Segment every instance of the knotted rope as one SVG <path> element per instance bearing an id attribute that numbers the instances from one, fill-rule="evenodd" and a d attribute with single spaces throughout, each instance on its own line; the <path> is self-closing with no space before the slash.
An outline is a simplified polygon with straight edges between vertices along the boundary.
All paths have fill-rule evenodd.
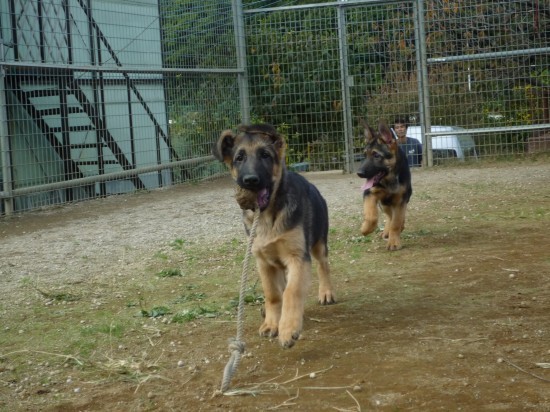
<path id="1" fill-rule="evenodd" d="M 246 253 L 244 258 L 239 299 L 237 321 L 237 333 L 236 338 L 230 339 L 229 345 L 229 349 L 232 354 L 225 368 L 220 391 L 222 394 L 226 392 L 229 387 L 230 382 L 239 364 L 241 357 L 245 350 L 245 343 L 241 340 L 242 338 L 244 325 L 244 301 L 248 276 L 248 269 L 250 257 L 252 253 L 252 246 L 256 232 L 256 228 L 259 220 L 260 211 L 258 206 L 255 209 L 253 223 L 250 231 Z"/>

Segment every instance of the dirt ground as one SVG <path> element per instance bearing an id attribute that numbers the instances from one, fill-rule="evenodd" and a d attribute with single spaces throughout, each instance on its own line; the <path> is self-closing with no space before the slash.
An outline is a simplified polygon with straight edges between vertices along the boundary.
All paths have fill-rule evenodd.
<path id="1" fill-rule="evenodd" d="M 246 241 L 229 179 L 127 196 L 118 196 L 0 219 L 0 411 L 263 411 L 267 410 L 340 411 L 432 411 L 443 410 L 488 411 L 550 411 L 550 162 L 545 159 L 413 171 L 413 192 L 401 251 L 388 252 L 379 236 L 361 238 L 361 180 L 354 176 L 332 172 L 306 174 L 328 201 L 331 223 L 329 238 L 331 266 L 338 304 L 324 307 L 316 305 L 315 277 L 306 309 L 303 335 L 294 347 L 287 350 L 256 334 L 261 321 L 258 305 L 247 305 L 244 332 L 247 350 L 225 395 L 214 396 L 229 356 L 227 340 L 236 335 L 235 311 L 227 309 L 222 316 L 200 318 L 188 323 L 173 323 L 165 317 L 135 318 L 136 308 L 128 304 L 138 296 L 151 303 L 157 298 L 177 294 L 192 282 L 215 299 L 237 295 Z M 152 279 L 152 272 L 160 267 L 158 256 L 163 253 L 170 265 L 183 268 L 184 278 Z M 84 326 L 101 322 L 122 323 L 120 334 L 84 334 Z M 51 291 L 70 292 L 79 299 L 54 301 Z M 188 250 L 168 247 L 177 238 L 193 246 Z"/>

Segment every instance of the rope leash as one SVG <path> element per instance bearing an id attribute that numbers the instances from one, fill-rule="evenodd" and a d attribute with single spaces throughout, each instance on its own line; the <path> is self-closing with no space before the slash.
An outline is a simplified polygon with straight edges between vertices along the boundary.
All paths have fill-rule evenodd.
<path id="1" fill-rule="evenodd" d="M 253 224 L 250 231 L 246 253 L 244 258 L 238 307 L 237 326 L 237 333 L 236 337 L 229 340 L 229 350 L 231 354 L 230 358 L 225 368 L 220 391 L 221 395 L 225 393 L 229 387 L 230 382 L 239 364 L 241 357 L 245 350 L 245 343 L 241 340 L 242 338 L 244 325 L 244 301 L 248 276 L 248 270 L 250 257 L 252 253 L 252 246 L 256 232 L 256 228 L 259 220 L 260 211 L 258 206 L 255 208 Z"/>

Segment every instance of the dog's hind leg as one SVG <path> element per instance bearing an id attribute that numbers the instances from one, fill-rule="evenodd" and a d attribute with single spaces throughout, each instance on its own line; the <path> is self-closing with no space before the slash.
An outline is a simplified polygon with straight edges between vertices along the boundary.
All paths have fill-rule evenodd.
<path id="1" fill-rule="evenodd" d="M 393 216 L 393 207 L 390 205 L 382 205 L 382 209 L 383 209 L 385 215 L 384 228 L 383 232 L 381 233 L 381 237 L 386 240 L 390 239 L 389 238 L 390 227 L 391 227 Z"/>
<path id="2" fill-rule="evenodd" d="M 318 302 L 323 305 L 332 304 L 336 302 L 330 277 L 330 273 L 328 259 L 328 251 L 326 243 L 321 240 L 312 248 L 312 253 L 318 264 L 319 289 L 318 294 Z"/>
<path id="3" fill-rule="evenodd" d="M 404 229 L 405 221 L 406 210 L 407 204 L 392 207 L 384 207 L 388 209 L 386 213 L 391 213 L 391 221 L 389 222 L 388 235 L 388 241 L 387 250 L 393 251 L 401 249 L 401 233 Z"/>

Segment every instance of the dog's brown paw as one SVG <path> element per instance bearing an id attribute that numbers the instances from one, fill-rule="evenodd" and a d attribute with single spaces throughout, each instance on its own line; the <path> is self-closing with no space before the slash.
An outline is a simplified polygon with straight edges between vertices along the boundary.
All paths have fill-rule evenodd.
<path id="1" fill-rule="evenodd" d="M 271 325 L 265 322 L 260 326 L 259 332 L 260 336 L 270 338 L 278 336 L 278 329 L 277 325 Z"/>
<path id="2" fill-rule="evenodd" d="M 279 326 L 279 342 L 283 348 L 291 348 L 296 342 L 299 338 L 301 333 L 302 327 L 302 322 L 301 318 L 293 318 L 281 319 Z"/>
<path id="3" fill-rule="evenodd" d="M 400 243 L 399 242 L 393 243 L 389 242 L 387 246 L 387 250 L 392 251 L 396 251 L 401 249 L 402 247 Z"/>
<path id="4" fill-rule="evenodd" d="M 364 220 L 362 223 L 361 227 L 361 231 L 362 235 L 366 236 L 371 233 L 376 229 L 378 223 L 377 220 Z"/>
<path id="5" fill-rule="evenodd" d="M 328 291 L 319 291 L 318 300 L 319 304 L 324 305 L 329 305 L 334 304 L 336 303 L 336 299 L 334 294 L 333 294 L 331 290 L 326 290 Z"/>
<path id="6" fill-rule="evenodd" d="M 299 338 L 300 337 L 300 333 L 296 331 L 295 332 L 291 334 L 292 335 L 286 337 L 281 334 L 280 336 L 279 334 L 279 341 L 282 347 L 286 349 L 293 347 Z"/>

